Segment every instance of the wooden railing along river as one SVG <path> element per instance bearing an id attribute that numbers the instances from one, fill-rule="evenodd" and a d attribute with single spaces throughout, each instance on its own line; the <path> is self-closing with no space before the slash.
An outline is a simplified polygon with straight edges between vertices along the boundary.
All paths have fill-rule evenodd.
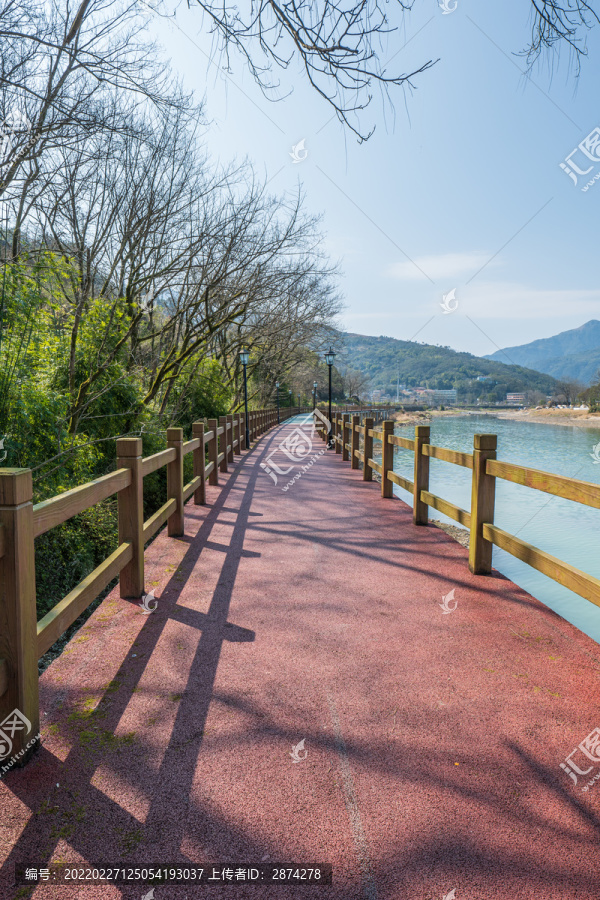
<path id="1" fill-rule="evenodd" d="M 373 471 L 381 477 L 381 497 L 392 498 L 394 484 L 413 494 L 413 521 L 415 525 L 427 525 L 430 507 L 452 519 L 469 530 L 469 568 L 472 573 L 484 575 L 491 573 L 493 545 L 498 547 L 600 607 L 600 580 L 530 544 L 494 524 L 496 479 L 502 479 L 595 508 L 600 508 L 600 485 L 542 471 L 497 459 L 497 434 L 475 434 L 472 454 L 436 446 L 430 442 L 430 426 L 415 426 L 414 440 L 394 434 L 394 421 L 384 420 L 380 429 L 374 428 L 373 417 L 345 414 L 332 416 L 332 436 L 336 452 L 355 469 L 362 467 L 364 481 L 373 481 Z M 467 510 L 429 491 L 429 462 L 432 458 L 472 470 L 471 509 Z M 414 453 L 414 474 L 411 480 L 393 471 L 394 452 L 397 447 Z M 381 443 L 381 463 L 375 461 L 373 449 L 374 440 Z M 326 439 L 325 429 L 320 425 L 322 436 Z"/>
<path id="2" fill-rule="evenodd" d="M 183 428 L 167 428 L 167 449 L 143 459 L 141 438 L 127 437 L 116 440 L 116 470 L 91 482 L 34 505 L 32 474 L 30 469 L 0 469 L 0 722 L 17 709 L 33 726 L 28 732 L 18 730 L 12 737 L 12 755 L 22 752 L 31 734 L 37 735 L 39 727 L 38 660 L 101 593 L 112 580 L 119 576 L 121 597 L 140 599 L 144 592 L 144 546 L 166 522 L 169 536 L 181 536 L 184 532 L 184 504 L 193 495 L 195 504 L 205 504 L 205 484 L 218 485 L 219 472 L 226 472 L 235 455 L 246 449 L 244 416 L 237 414 L 192 424 L 192 440 L 183 442 Z M 115 494 L 118 502 L 118 545 L 114 552 L 41 619 L 37 622 L 34 542 L 36 538 Z M 147 521 L 143 521 L 143 478 L 165 466 L 167 470 L 167 500 Z M 250 412 L 248 425 L 250 442 L 277 424 L 277 409 L 269 408 Z M 183 484 L 183 460 L 193 452 L 193 479 L 187 484 Z M 280 420 L 310 410 L 297 407 L 280 409 Z"/>

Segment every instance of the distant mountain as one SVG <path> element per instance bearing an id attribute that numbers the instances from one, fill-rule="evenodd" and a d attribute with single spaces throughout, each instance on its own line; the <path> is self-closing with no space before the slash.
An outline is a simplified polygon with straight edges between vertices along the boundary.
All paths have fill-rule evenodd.
<path id="1" fill-rule="evenodd" d="M 507 392 L 535 391 L 545 396 L 556 392 L 557 384 L 553 377 L 527 368 L 478 357 L 468 353 L 455 351 L 450 348 L 394 339 L 389 337 L 375 337 L 343 332 L 343 346 L 335 366 L 360 370 L 369 378 L 370 389 L 380 389 L 395 397 L 397 381 L 411 387 L 420 386 L 437 389 L 457 389 L 459 401 L 474 402 L 479 398 L 487 402 L 504 401 Z M 487 381 L 477 381 L 478 377 L 487 377 Z"/>
<path id="2" fill-rule="evenodd" d="M 506 348 L 483 358 L 529 367 L 550 375 L 560 380 L 575 380 L 589 385 L 600 367 L 600 320 L 591 320 L 580 327 L 563 332 L 549 338 L 536 340 L 528 344 Z"/>

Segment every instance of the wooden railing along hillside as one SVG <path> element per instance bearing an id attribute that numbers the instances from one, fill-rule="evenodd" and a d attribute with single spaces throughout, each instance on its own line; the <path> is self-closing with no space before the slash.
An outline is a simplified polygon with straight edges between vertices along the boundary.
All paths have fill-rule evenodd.
<path id="1" fill-rule="evenodd" d="M 503 479 L 595 508 L 600 508 L 600 485 L 497 460 L 497 434 L 475 434 L 472 453 L 459 452 L 430 444 L 430 426 L 416 425 L 414 440 L 394 434 L 394 420 L 383 421 L 381 429 L 374 429 L 373 417 L 354 415 L 333 415 L 332 434 L 336 452 L 355 469 L 362 467 L 364 481 L 373 481 L 373 472 L 380 474 L 382 498 L 392 498 L 394 483 L 413 495 L 413 523 L 427 526 L 429 506 L 469 529 L 469 568 L 472 573 L 485 575 L 491 573 L 493 545 L 497 546 L 596 605 L 600 607 L 600 580 L 582 571 L 494 525 L 496 478 Z M 471 507 L 468 511 L 429 491 L 429 462 L 432 458 L 472 470 Z M 410 451 L 414 454 L 414 475 L 412 481 L 393 471 L 395 447 Z M 374 459 L 373 440 L 381 442 L 381 464 Z M 325 428 L 320 427 L 322 435 L 326 440 Z"/>
<path id="2" fill-rule="evenodd" d="M 193 495 L 195 504 L 205 504 L 205 483 L 217 485 L 219 472 L 226 472 L 235 455 L 246 449 L 244 416 L 237 414 L 209 420 L 206 428 L 203 422 L 193 423 L 191 440 L 184 442 L 182 428 L 167 428 L 167 449 L 143 459 L 141 438 L 121 438 L 116 441 L 116 470 L 91 482 L 34 505 L 32 474 L 30 469 L 0 469 L 0 723 L 14 710 L 20 711 L 33 726 L 29 732 L 16 732 L 12 739 L 12 754 L 22 751 L 29 734 L 39 732 L 38 660 L 85 610 L 113 579 L 119 576 L 121 597 L 140 599 L 144 592 L 144 546 L 166 522 L 169 536 L 181 536 L 184 532 L 184 504 Z M 115 551 L 38 622 L 36 610 L 35 555 L 34 539 L 116 493 L 118 502 L 118 545 Z M 147 521 L 143 522 L 143 478 L 163 466 L 167 467 L 167 500 Z M 250 442 L 277 424 L 277 409 L 262 409 L 250 412 L 248 425 Z M 193 452 L 193 479 L 187 484 L 183 484 L 183 459 Z M 310 409 L 297 407 L 279 410 L 281 421 Z"/>

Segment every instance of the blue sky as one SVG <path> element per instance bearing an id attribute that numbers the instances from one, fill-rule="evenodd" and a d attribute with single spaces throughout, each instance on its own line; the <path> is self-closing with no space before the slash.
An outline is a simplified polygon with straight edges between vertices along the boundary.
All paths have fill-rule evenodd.
<path id="1" fill-rule="evenodd" d="M 152 16 L 148 26 L 188 88 L 204 99 L 207 123 L 204 140 L 212 156 L 221 160 L 248 157 L 276 193 L 295 190 L 301 183 L 310 212 L 322 212 L 327 249 L 343 270 L 340 287 L 347 306 L 339 324 L 350 331 L 441 344 L 480 355 L 558 333 L 600 316 L 597 233 L 600 180 L 585 192 L 580 189 L 600 170 L 600 164 L 579 153 L 572 159 L 580 169 L 593 168 L 576 186 L 559 165 L 600 123 L 597 87 L 600 62 L 600 29 L 588 33 L 589 54 L 576 80 L 565 52 L 552 68 L 546 56 L 527 79 L 524 60 L 515 54 L 528 43 L 530 0 L 506 0 L 487 4 L 458 0 L 455 12 L 444 16 L 436 0 L 417 0 L 414 10 L 405 16 L 381 53 L 395 73 L 411 71 L 432 58 L 441 61 L 415 79 L 415 91 L 392 90 L 393 109 L 375 93 L 371 106 L 360 115 L 362 127 L 376 126 L 375 134 L 363 144 L 334 118 L 331 107 L 309 88 L 296 66 L 279 73 L 285 99 L 275 103 L 265 98 L 238 57 L 232 56 L 230 76 L 209 61 L 212 40 L 204 28 L 200 8 L 178 5 L 176 16 Z M 444 294 L 455 288 L 458 309 L 445 315 L 440 305 Z M 303 139 L 305 159 L 294 164 L 289 151 Z M 178 0 L 161 0 L 159 9 L 172 14 Z"/>

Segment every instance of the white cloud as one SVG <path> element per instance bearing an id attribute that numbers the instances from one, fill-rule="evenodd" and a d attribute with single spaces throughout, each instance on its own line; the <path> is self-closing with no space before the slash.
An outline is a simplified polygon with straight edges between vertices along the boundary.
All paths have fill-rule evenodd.
<path id="1" fill-rule="evenodd" d="M 594 318 L 598 318 L 600 311 L 600 289 L 548 289 L 531 287 L 520 283 L 506 282 L 481 282 L 477 280 L 470 285 L 458 289 L 456 295 L 459 300 L 459 310 L 475 319 L 478 317 L 499 320 L 515 320 L 536 319 L 542 322 L 549 319 L 561 319 L 566 316 Z"/>
<path id="2" fill-rule="evenodd" d="M 426 276 L 435 281 L 441 280 L 464 279 L 468 276 L 472 276 L 486 264 L 494 265 L 496 261 L 490 262 L 492 254 L 479 251 L 461 253 L 449 253 L 416 257 L 413 262 L 407 261 L 393 264 L 386 269 L 385 274 L 397 280 L 421 280 Z"/>

